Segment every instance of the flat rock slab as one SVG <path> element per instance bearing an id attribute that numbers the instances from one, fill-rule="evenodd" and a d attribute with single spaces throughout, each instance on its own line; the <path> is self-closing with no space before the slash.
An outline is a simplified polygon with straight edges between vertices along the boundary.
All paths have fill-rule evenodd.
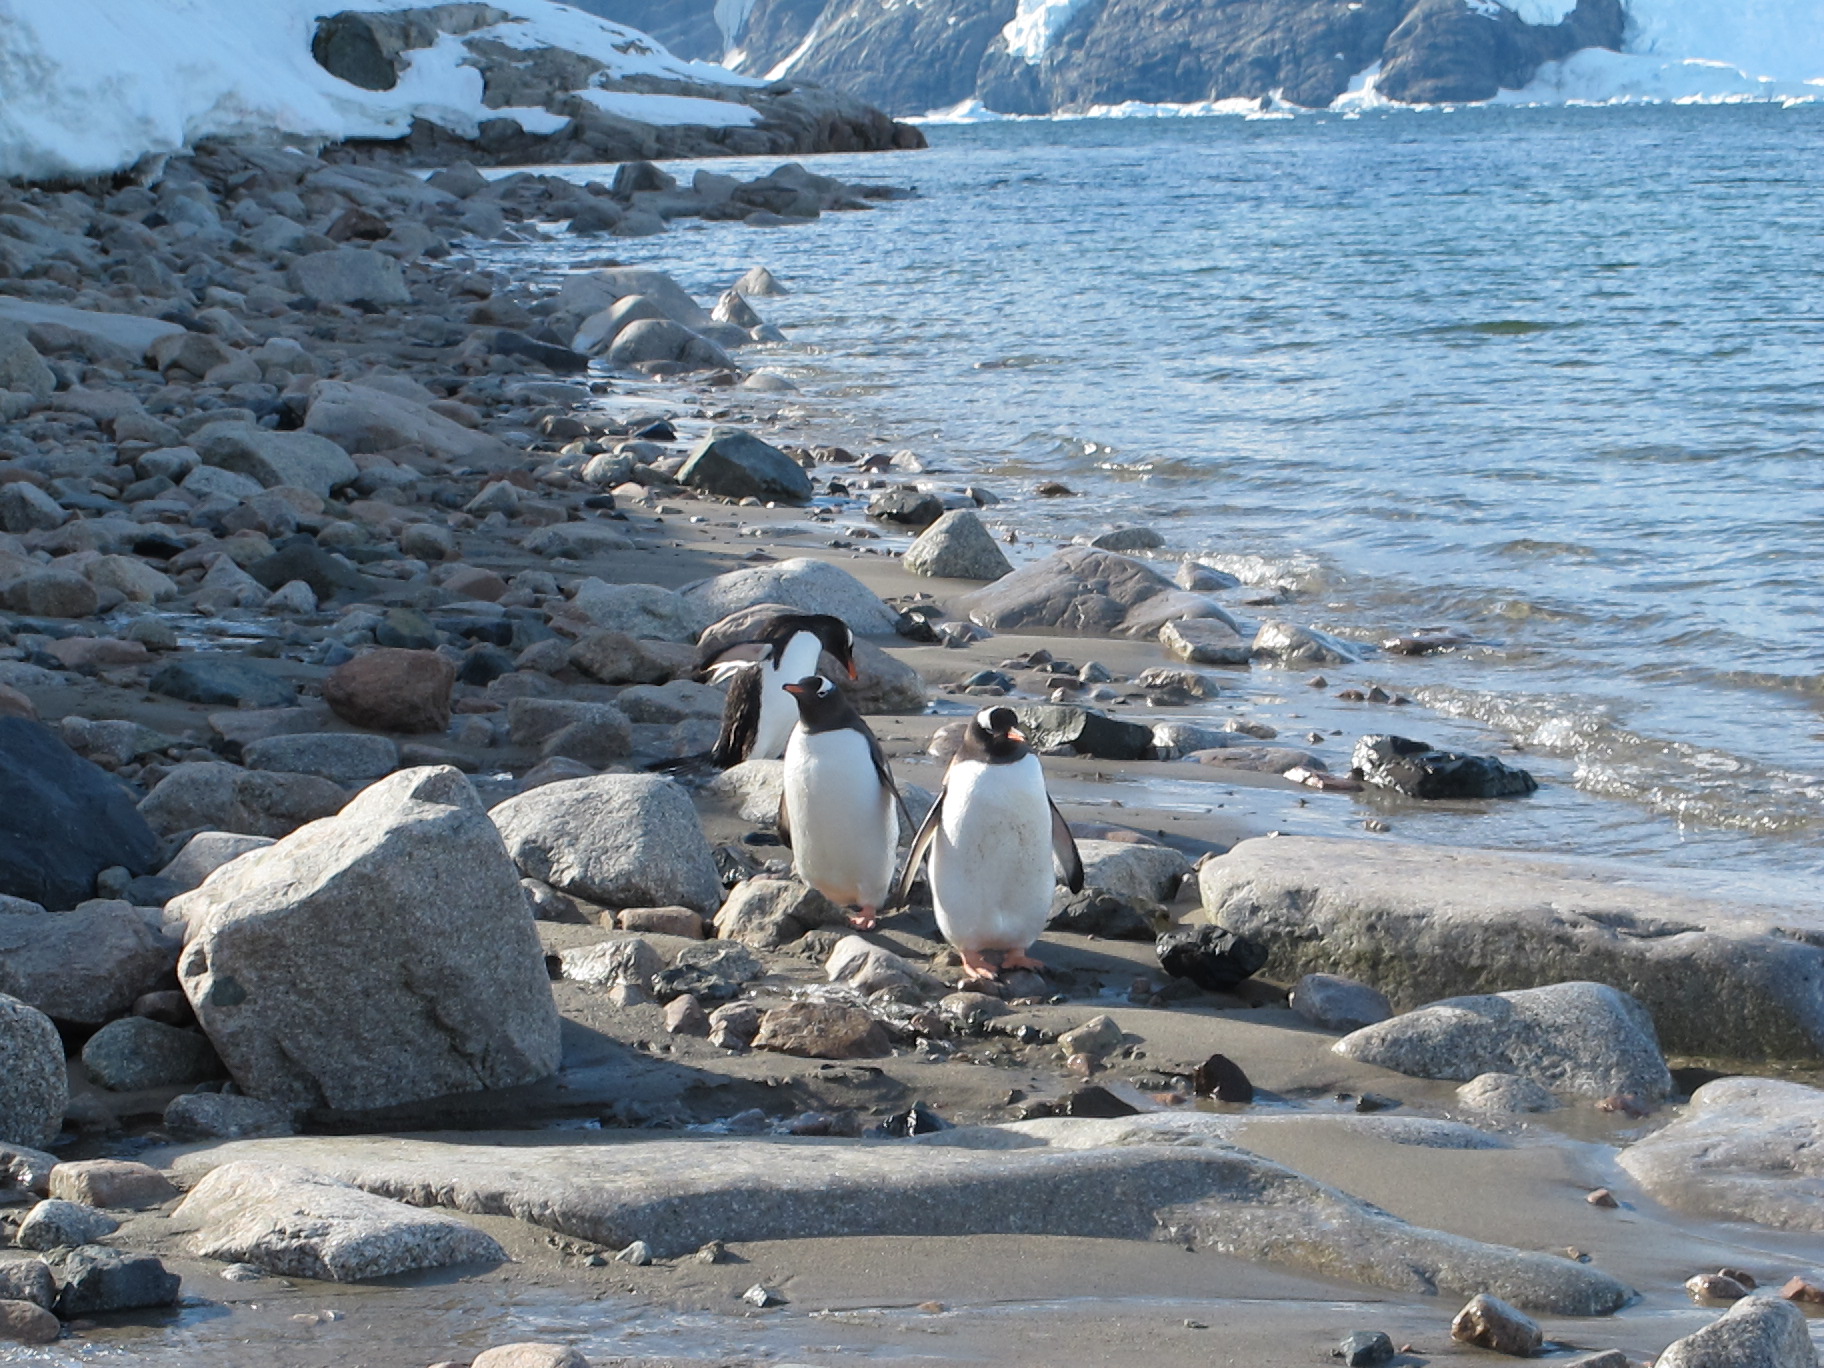
<path id="1" fill-rule="evenodd" d="M 680 1257 L 713 1239 L 731 1242 L 869 1235 L 1039 1234 L 1186 1241 L 1236 1255 L 1407 1293 L 1490 1293 L 1529 1309 L 1569 1315 L 1605 1315 L 1630 1298 L 1627 1287 L 1595 1269 L 1563 1258 L 1503 1248 L 1409 1225 L 1361 1201 L 1225 1142 L 1192 1122 L 1178 1130 L 1143 1126 L 1089 1136 L 1095 1143 L 1076 1149 L 1024 1134 L 1015 1149 L 997 1145 L 1005 1128 L 981 1127 L 986 1147 L 775 1139 L 622 1141 L 517 1146 L 330 1137 L 237 1142 L 183 1156 L 178 1171 L 189 1174 L 248 1159 L 301 1164 L 391 1198 L 517 1218 L 613 1248 L 644 1240 L 657 1258 Z"/>
<path id="2" fill-rule="evenodd" d="M 504 1260 L 506 1256 L 494 1238 L 453 1217 L 375 1195 L 350 1184 L 294 1164 L 242 1160 L 225 1164 L 206 1174 L 172 1216 L 175 1223 L 192 1227 L 190 1246 L 199 1256 L 251 1263 L 274 1274 L 342 1282 L 361 1281 L 414 1270 Z"/>
<path id="3" fill-rule="evenodd" d="M 1708 1083 L 1695 1092 L 1685 1116 L 1624 1150 L 1619 1162 L 1654 1198 L 1675 1209 L 1725 1220 L 1744 1220 L 1779 1229 L 1824 1232 L 1824 1091 L 1801 1084 L 1768 1079 L 1730 1078 Z"/>
<path id="4" fill-rule="evenodd" d="M 1268 976 L 1287 982 L 1311 972 L 1340 974 L 1370 983 L 1402 1010 L 1450 997 L 1590 979 L 1625 991 L 1647 1008 L 1666 1051 L 1720 1060 L 1824 1059 L 1824 947 L 1757 907 L 1681 895 L 1630 881 L 1627 866 L 1597 861 L 1549 861 L 1470 849 L 1302 837 L 1246 840 L 1199 871 L 1204 908 L 1216 922 L 1269 947 Z"/>

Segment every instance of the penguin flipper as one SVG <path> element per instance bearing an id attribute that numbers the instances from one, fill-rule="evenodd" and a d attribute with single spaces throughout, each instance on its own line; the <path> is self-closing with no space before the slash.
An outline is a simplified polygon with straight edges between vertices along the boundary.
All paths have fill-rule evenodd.
<path id="1" fill-rule="evenodd" d="M 761 702 L 762 672 L 757 664 L 743 664 L 728 673 L 729 683 L 719 734 L 709 753 L 710 762 L 720 769 L 727 769 L 749 758 L 759 726 Z"/>
<path id="2" fill-rule="evenodd" d="M 782 793 L 778 809 L 776 824 L 779 837 L 782 844 L 788 849 L 792 847 L 792 836 L 789 811 L 785 797 Z"/>
<path id="3" fill-rule="evenodd" d="M 1065 882 L 1072 893 L 1080 892 L 1084 884 L 1084 872 L 1079 850 L 1066 821 L 1053 802 L 1047 799 L 1051 815 L 1051 837 L 1054 856 L 1065 873 Z"/>
<path id="4" fill-rule="evenodd" d="M 871 759 L 879 782 L 892 796 L 905 827 L 910 828 L 915 827 L 908 807 L 898 787 L 882 748 L 873 732 L 857 714 L 856 723 L 868 742 Z"/>
<path id="5" fill-rule="evenodd" d="M 919 869 L 929 851 L 939 826 L 947 788 L 938 796 L 913 838 L 904 869 L 888 900 L 887 908 L 903 906 L 917 877 Z"/>

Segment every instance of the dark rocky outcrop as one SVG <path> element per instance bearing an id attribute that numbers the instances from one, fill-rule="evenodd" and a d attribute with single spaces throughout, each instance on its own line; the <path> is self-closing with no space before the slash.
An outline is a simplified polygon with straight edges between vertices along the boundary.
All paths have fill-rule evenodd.
<path id="1" fill-rule="evenodd" d="M 766 73 L 790 59 L 790 79 L 818 81 L 877 103 L 894 115 L 924 112 L 973 97 L 1006 114 L 1042 114 L 1126 101 L 1169 102 L 1277 98 L 1306 107 L 1328 107 L 1362 71 L 1381 64 L 1380 92 L 1407 103 L 1479 101 L 1527 84 L 1541 65 L 1590 46 L 1620 47 L 1625 19 L 1622 0 L 1583 0 L 1560 25 L 1533 26 L 1491 0 L 1368 0 L 1343 6 L 1331 0 L 1088 0 L 1072 14 L 1038 61 L 1009 50 L 1002 31 L 1015 14 L 1015 0 L 932 0 L 916 6 L 881 6 L 873 0 L 758 0 L 742 30 L 731 38 L 742 72 Z M 595 11 L 631 24 L 651 6 L 651 0 L 591 0 Z"/>

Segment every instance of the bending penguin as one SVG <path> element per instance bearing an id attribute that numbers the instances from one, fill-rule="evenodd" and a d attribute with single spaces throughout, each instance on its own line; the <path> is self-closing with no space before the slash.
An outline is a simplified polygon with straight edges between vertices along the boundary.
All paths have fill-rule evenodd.
<path id="1" fill-rule="evenodd" d="M 871 929 L 892 885 L 902 802 L 877 739 L 850 702 L 829 679 L 813 675 L 783 686 L 796 703 L 797 723 L 785 748 L 783 786 L 778 824 L 781 837 L 792 850 L 798 877 L 838 905 L 854 909 L 848 920 L 859 929 Z"/>
<path id="2" fill-rule="evenodd" d="M 939 928 L 946 939 L 961 952 L 966 979 L 993 979 L 998 971 L 984 956 L 1000 951 L 1000 969 L 1043 967 L 1025 953 L 1047 925 L 1055 882 L 1053 859 L 1061 866 L 1073 893 L 1083 886 L 1083 864 L 1067 824 L 1049 798 L 1040 762 L 1016 727 L 1012 709 L 997 707 L 980 711 L 970 723 L 946 773 L 943 790 L 915 836 L 893 901 L 903 902 L 928 851 L 931 860 L 930 884 Z"/>
<path id="3" fill-rule="evenodd" d="M 720 732 L 708 758 L 723 770 L 748 759 L 781 757 L 799 717 L 798 705 L 785 686 L 817 674 L 821 654 L 826 650 L 856 679 L 853 632 L 841 619 L 827 615 L 782 614 L 769 619 L 750 641 L 723 651 L 720 659 L 701 663 L 711 683 L 729 683 Z M 745 659 L 733 656 L 736 651 L 748 653 Z"/>

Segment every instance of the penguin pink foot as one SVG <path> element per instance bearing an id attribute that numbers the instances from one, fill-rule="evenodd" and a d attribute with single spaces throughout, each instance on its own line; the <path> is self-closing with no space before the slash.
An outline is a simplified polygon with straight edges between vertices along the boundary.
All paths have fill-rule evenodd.
<path id="1" fill-rule="evenodd" d="M 850 926 L 858 930 L 874 930 L 877 924 L 876 908 L 869 906 L 863 906 L 848 915 L 847 919 Z"/>
<path id="2" fill-rule="evenodd" d="M 1046 966 L 1041 962 L 1027 955 L 1021 950 L 1010 950 L 1003 953 L 1001 966 L 1003 971 L 1014 969 L 1027 969 L 1042 973 L 1046 972 Z"/>
<path id="3" fill-rule="evenodd" d="M 999 968 L 988 961 L 978 952 L 964 950 L 960 952 L 963 965 L 963 977 L 965 981 L 993 980 L 998 976 Z"/>

